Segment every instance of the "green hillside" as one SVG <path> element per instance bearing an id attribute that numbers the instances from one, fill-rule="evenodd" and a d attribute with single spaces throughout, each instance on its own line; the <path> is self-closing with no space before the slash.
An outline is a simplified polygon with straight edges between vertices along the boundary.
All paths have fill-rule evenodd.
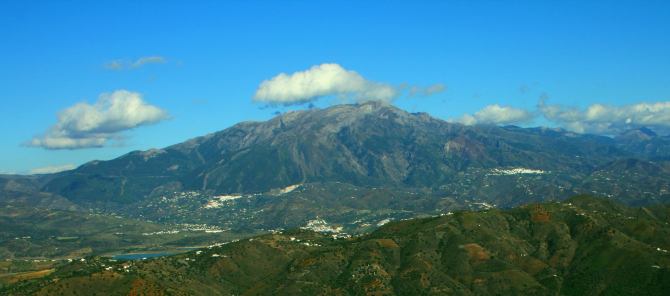
<path id="1" fill-rule="evenodd" d="M 670 207 L 631 208 L 602 199 L 579 196 L 564 201 L 529 205 L 509 210 L 464 211 L 444 214 L 438 217 L 392 222 L 367 235 L 346 239 L 334 239 L 331 235 L 299 230 L 270 234 L 174 256 L 150 260 L 116 262 L 97 257 L 61 266 L 54 272 L 39 280 L 24 281 L 6 288 L 1 293 L 9 295 L 91 295 L 94 290 L 107 295 L 448 295 L 664 295 L 670 288 Z"/>

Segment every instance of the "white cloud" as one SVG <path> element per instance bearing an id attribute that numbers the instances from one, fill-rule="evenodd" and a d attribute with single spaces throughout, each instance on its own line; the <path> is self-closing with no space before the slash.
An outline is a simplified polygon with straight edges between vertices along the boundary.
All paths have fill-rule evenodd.
<path id="1" fill-rule="evenodd" d="M 403 95 L 410 97 L 423 96 L 430 96 L 445 91 L 446 85 L 439 83 L 425 87 L 409 86 L 405 83 L 395 85 L 367 80 L 357 72 L 345 69 L 337 63 L 325 63 L 313 66 L 309 69 L 288 74 L 281 73 L 270 79 L 264 81 L 259 85 L 253 98 L 257 102 L 266 103 L 270 105 L 291 105 L 312 102 L 322 97 L 333 96 L 343 99 L 352 99 L 359 102 L 366 101 L 379 101 L 390 102 Z"/>
<path id="2" fill-rule="evenodd" d="M 106 69 L 113 70 L 119 70 L 139 68 L 146 65 L 151 64 L 162 64 L 167 63 L 167 59 L 163 57 L 159 56 L 148 56 L 146 57 L 141 57 L 134 61 L 130 61 L 122 59 L 119 59 L 107 62 L 104 66 Z"/>
<path id="3" fill-rule="evenodd" d="M 508 106 L 501 106 L 497 104 L 487 106 L 473 114 L 465 114 L 461 117 L 450 121 L 462 123 L 466 125 L 485 124 L 509 124 L 520 123 L 528 121 L 534 117 L 531 112 L 521 109 Z"/>
<path id="4" fill-rule="evenodd" d="M 333 95 L 346 98 L 352 98 L 359 101 L 372 100 L 391 101 L 399 95 L 398 89 L 392 85 L 367 80 L 355 71 L 347 70 L 337 64 L 323 64 L 314 66 L 307 70 L 290 74 L 282 73 L 261 83 L 255 93 L 254 100 L 258 102 L 287 105 L 310 102 L 322 97 Z"/>
<path id="5" fill-rule="evenodd" d="M 103 147 L 109 140 L 119 138 L 121 132 L 141 126 L 158 122 L 168 118 L 167 112 L 144 101 L 139 93 L 122 90 L 118 90 L 111 93 L 101 94 L 96 104 L 79 103 L 66 109 L 59 113 L 57 123 L 42 136 L 33 138 L 27 145 L 52 149 L 72 149 L 96 147 Z"/>
<path id="6" fill-rule="evenodd" d="M 65 165 L 50 166 L 32 169 L 29 173 L 32 174 L 51 174 L 74 169 L 77 167 L 73 164 L 63 164 Z"/>
<path id="7" fill-rule="evenodd" d="M 666 131 L 670 129 L 670 102 L 640 103 L 622 106 L 614 106 L 599 104 L 593 104 L 589 106 L 584 110 L 558 105 L 547 105 L 542 100 L 538 106 L 539 110 L 545 118 L 576 132 L 583 133 L 591 133 L 613 135 L 632 128 L 647 127 L 659 131 Z"/>

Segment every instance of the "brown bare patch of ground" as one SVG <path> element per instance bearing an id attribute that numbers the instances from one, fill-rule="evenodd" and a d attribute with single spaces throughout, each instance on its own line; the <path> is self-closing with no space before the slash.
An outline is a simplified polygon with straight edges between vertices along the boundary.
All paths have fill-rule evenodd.
<path id="1" fill-rule="evenodd" d="M 23 272 L 19 273 L 3 275 L 4 279 L 7 283 L 15 283 L 19 281 L 34 279 L 43 277 L 48 275 L 54 272 L 56 270 L 52 268 L 48 269 L 36 271 Z"/>
<path id="2" fill-rule="evenodd" d="M 387 248 L 399 248 L 399 246 L 394 240 L 390 239 L 376 239 L 377 243 L 382 247 Z"/>
<path id="3" fill-rule="evenodd" d="M 466 250 L 470 259 L 477 261 L 484 261 L 490 259 L 490 255 L 483 247 L 476 243 L 468 243 L 470 244 L 461 245 L 462 248 Z"/>
<path id="4" fill-rule="evenodd" d="M 165 295 L 165 293 L 159 289 L 154 285 L 145 280 L 141 279 L 137 279 L 132 282 L 131 289 L 128 294 L 130 296 L 137 296 L 141 295 L 146 296 L 154 296 Z"/>
<path id="5" fill-rule="evenodd" d="M 549 222 L 551 218 L 551 214 L 545 209 L 541 206 L 537 205 L 531 209 L 531 221 L 536 222 Z"/>

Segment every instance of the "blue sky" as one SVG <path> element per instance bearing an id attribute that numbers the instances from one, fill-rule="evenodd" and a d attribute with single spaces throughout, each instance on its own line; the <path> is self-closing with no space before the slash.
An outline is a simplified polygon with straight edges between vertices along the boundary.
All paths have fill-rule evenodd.
<path id="1" fill-rule="evenodd" d="M 196 1 L 67 1 L 1 1 L 0 6 L 0 65 L 0 133 L 0 172 L 27 173 L 37 168 L 80 164 L 95 159 L 111 159 L 133 150 L 167 146 L 193 137 L 220 130 L 241 121 L 269 119 L 274 112 L 305 108 L 305 104 L 267 107 L 253 100 L 260 83 L 282 73 L 290 74 L 326 63 L 334 63 L 368 81 L 398 88 L 441 84 L 447 89 L 425 96 L 396 95 L 391 102 L 405 110 L 428 112 L 435 117 L 473 123 L 505 123 L 560 126 L 582 132 L 611 133 L 622 128 L 651 125 L 664 132 L 670 91 L 670 5 L 669 1 L 501 1 Z M 74 149 L 47 149 L 28 145 L 58 124 L 58 114 L 80 102 L 94 105 L 101 94 L 123 89 L 141 95 L 141 100 L 166 112 L 165 116 L 121 126 L 113 131 L 114 138 L 101 147 Z M 506 107 L 524 111 L 520 120 L 497 121 Z M 614 117 L 586 118 L 593 105 L 606 106 L 602 114 L 619 114 Z M 340 101 L 328 97 L 310 100 L 321 107 Z M 639 103 L 654 110 L 639 116 L 631 113 Z M 160 58 L 160 62 L 137 62 L 150 57 Z M 541 96 L 550 109 L 537 107 Z M 110 69 L 109 64 L 116 61 L 122 69 Z"/>

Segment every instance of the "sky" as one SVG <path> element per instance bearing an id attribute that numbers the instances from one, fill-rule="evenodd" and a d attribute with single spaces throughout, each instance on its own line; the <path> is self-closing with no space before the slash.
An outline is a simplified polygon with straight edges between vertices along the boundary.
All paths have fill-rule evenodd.
<path id="1" fill-rule="evenodd" d="M 72 168 L 89 161 L 111 159 L 132 151 L 163 147 L 223 129 L 242 121 L 271 119 L 277 112 L 380 99 L 411 112 L 426 112 L 435 117 L 465 124 L 506 124 L 561 127 L 577 132 L 613 135 L 626 129 L 646 126 L 664 134 L 670 129 L 670 1 L 657 1 L 19 1 L 0 1 L 0 134 L 0 173 L 43 173 Z"/>

